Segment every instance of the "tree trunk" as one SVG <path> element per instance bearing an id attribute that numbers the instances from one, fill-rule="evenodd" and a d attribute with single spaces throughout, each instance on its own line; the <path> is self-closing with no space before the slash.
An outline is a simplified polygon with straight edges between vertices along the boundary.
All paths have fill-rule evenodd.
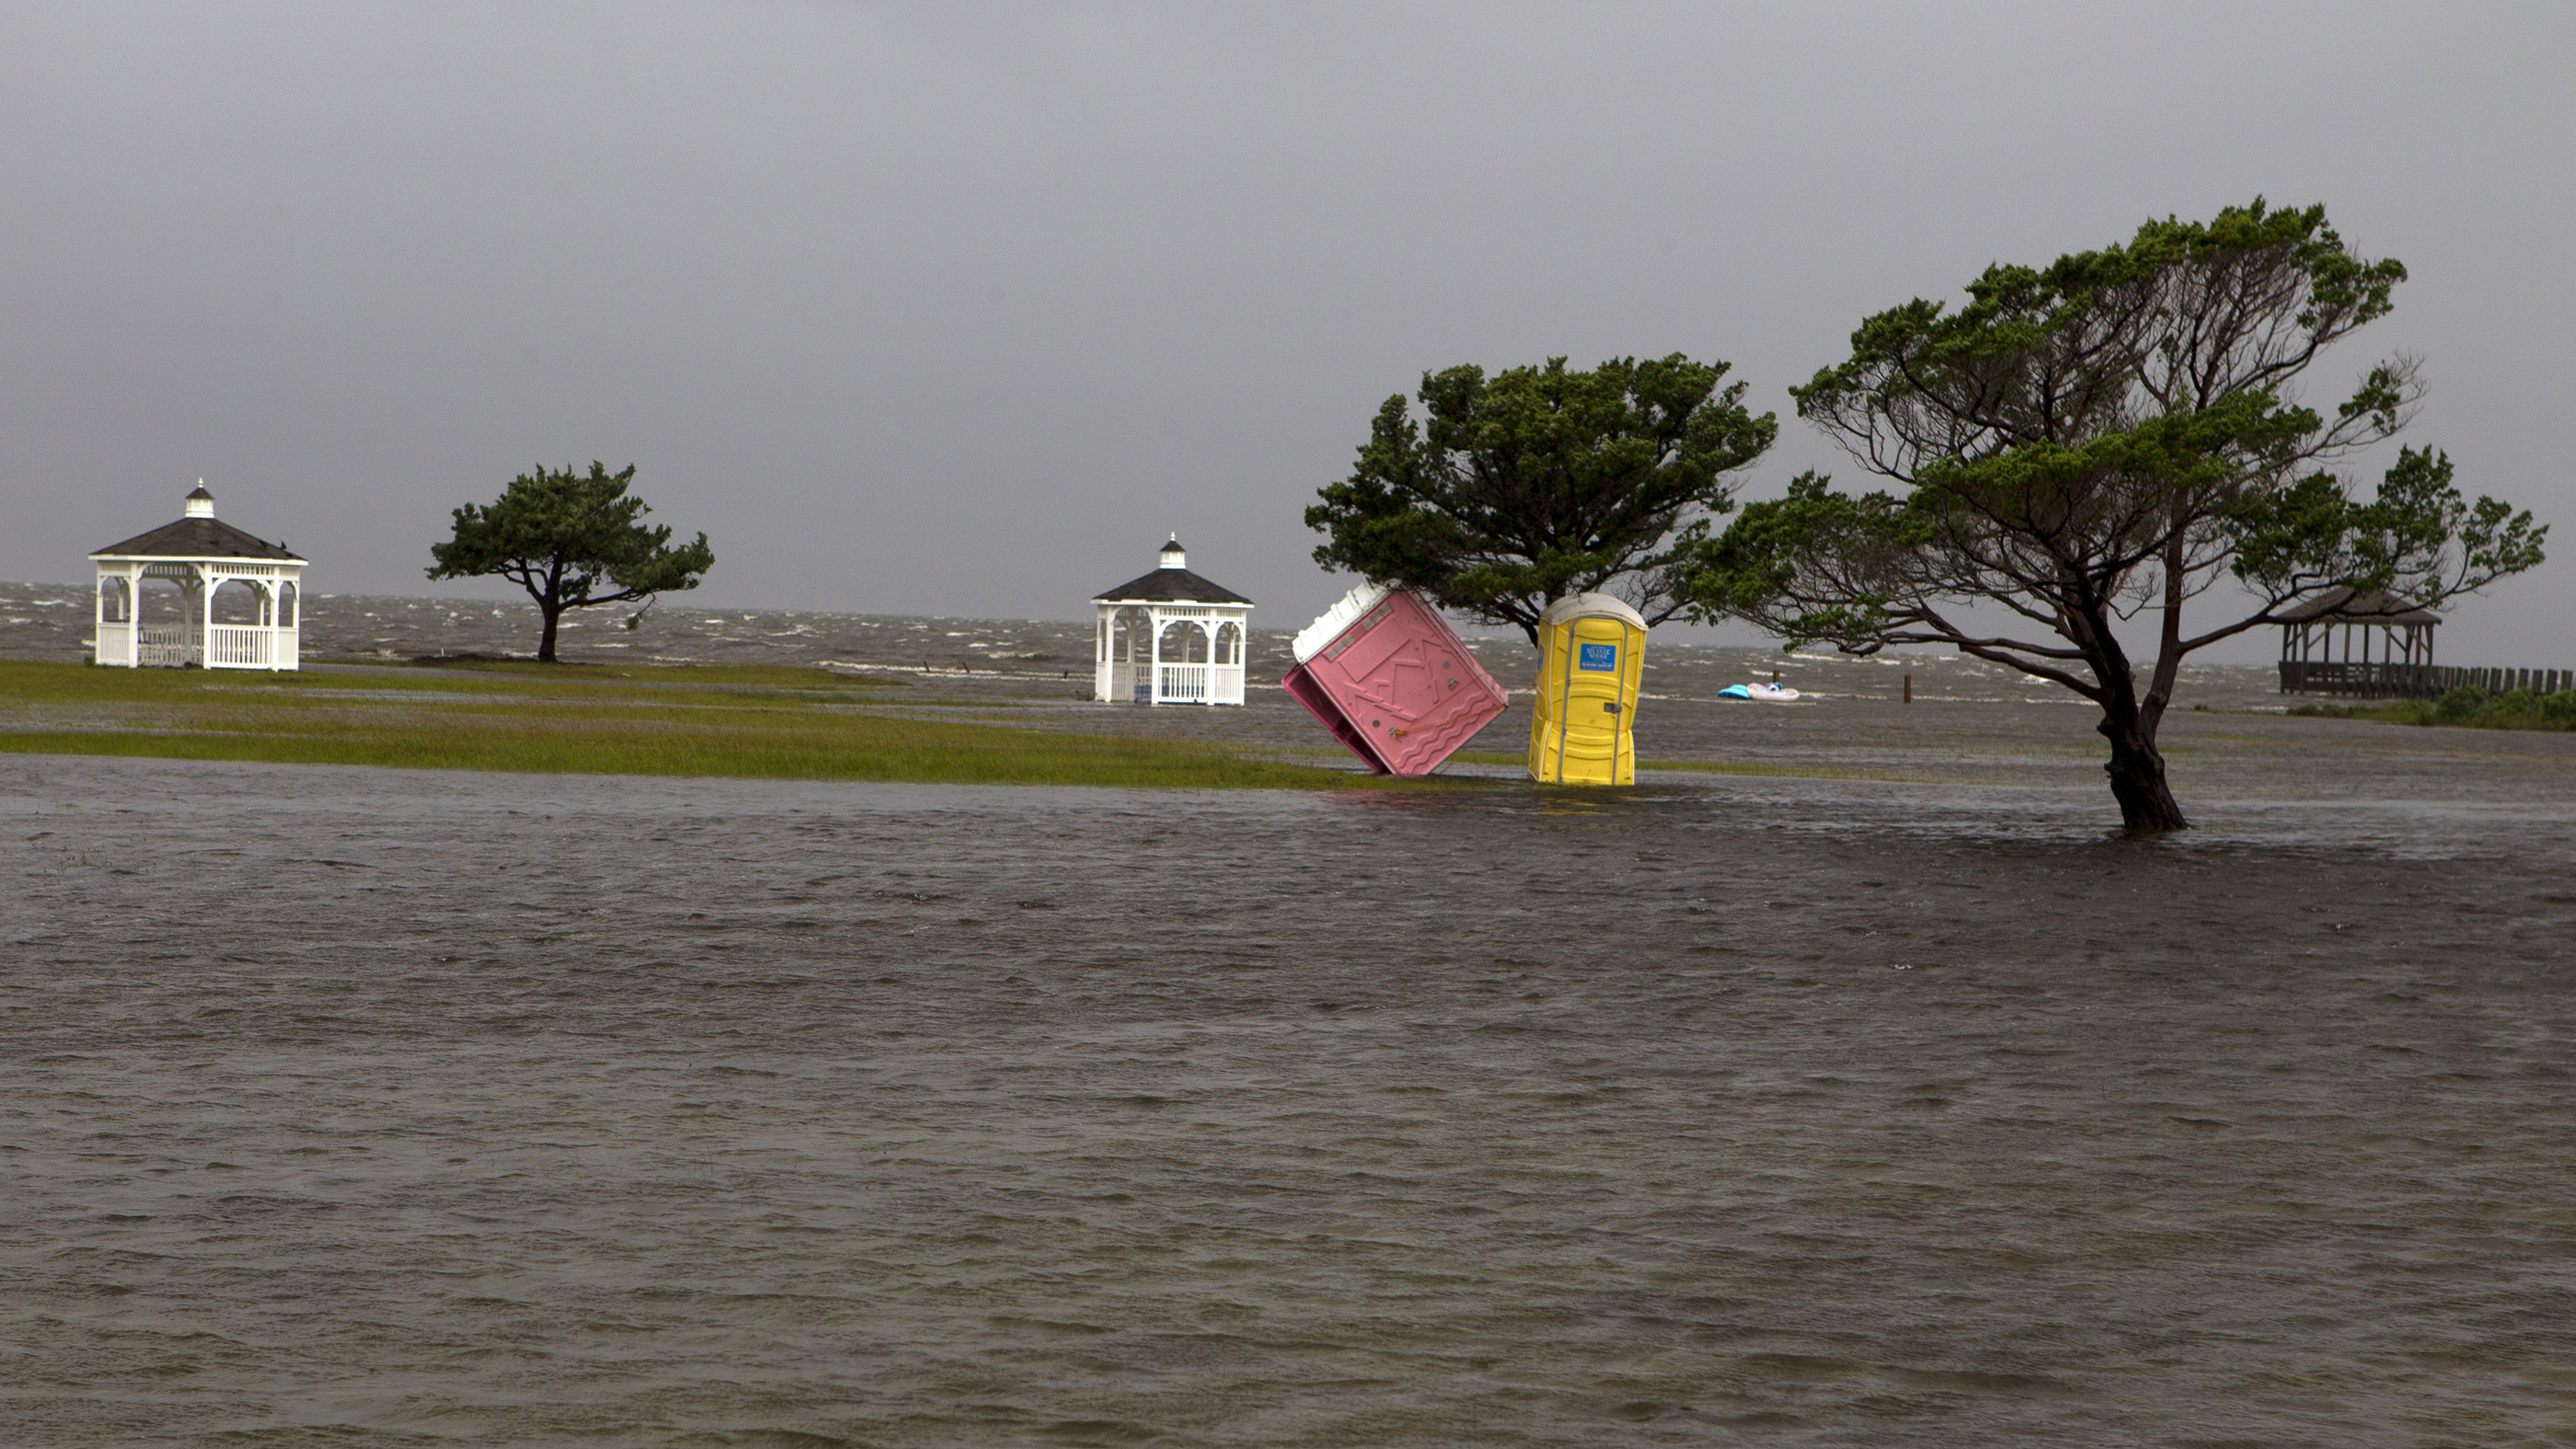
<path id="1" fill-rule="evenodd" d="M 2111 744 L 2112 756 L 2105 766 L 2113 793 L 2122 811 L 2125 828 L 2134 831 L 2164 831 L 2190 828 L 2167 784 L 2165 763 L 2155 743 L 2155 722 L 2136 712 L 2107 711 L 2097 728 Z"/>
<path id="2" fill-rule="evenodd" d="M 561 610 L 559 606 L 548 606 L 541 604 L 542 620 L 541 639 L 536 661 L 549 664 L 557 662 L 556 655 L 557 632 Z"/>

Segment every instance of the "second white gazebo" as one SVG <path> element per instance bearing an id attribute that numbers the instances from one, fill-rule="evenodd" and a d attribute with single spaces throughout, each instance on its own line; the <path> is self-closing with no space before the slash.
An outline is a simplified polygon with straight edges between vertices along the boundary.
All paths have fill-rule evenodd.
<path id="1" fill-rule="evenodd" d="M 1175 535 L 1161 550 L 1159 568 L 1095 597 L 1097 623 L 1095 699 L 1106 702 L 1243 705 L 1248 618 L 1254 602 L 1188 571 L 1186 553 Z"/>

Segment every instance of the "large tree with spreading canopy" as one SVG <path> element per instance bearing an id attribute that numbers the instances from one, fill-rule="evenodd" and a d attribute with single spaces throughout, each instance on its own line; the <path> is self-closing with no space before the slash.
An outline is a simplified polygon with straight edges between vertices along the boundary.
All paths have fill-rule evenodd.
<path id="1" fill-rule="evenodd" d="M 520 585 L 540 607 L 542 623 L 537 659 L 555 663 L 559 619 L 568 610 L 650 599 L 659 593 L 694 589 L 712 565 L 712 553 L 704 532 L 691 543 L 673 546 L 670 526 L 641 524 L 650 507 L 627 491 L 637 470 L 631 465 L 613 475 L 595 460 L 586 476 L 543 468 L 517 476 L 491 505 L 468 504 L 453 510 L 453 538 L 433 545 L 429 579 L 497 575 Z"/>
<path id="2" fill-rule="evenodd" d="M 1957 311 L 1920 299 L 1868 318 L 1852 338 L 1852 357 L 1793 390 L 1799 413 L 1895 490 L 1848 494 L 1809 472 L 1781 499 L 1750 505 L 1683 565 L 1680 579 L 1698 618 L 1744 618 L 1796 644 L 1823 641 L 1863 655 L 1889 645 L 1942 644 L 2064 686 L 2100 707 L 2110 785 L 2129 828 L 2183 828 L 2156 739 L 2184 658 L 2338 588 L 2395 593 L 2428 608 L 2540 563 L 2545 528 L 2491 498 L 2463 499 L 2446 454 L 2403 447 L 2367 496 L 2337 466 L 2401 432 L 2423 392 L 2417 363 L 2401 355 L 2369 367 L 2348 399 L 2324 413 L 2300 401 L 2299 380 L 2329 347 L 2388 312 L 2403 266 L 2357 255 L 2327 223 L 2323 207 L 2273 211 L 2260 199 L 2204 222 L 2150 221 L 2126 244 L 2065 256 L 2044 267 L 1990 266 Z M 2186 627 L 2187 606 L 2206 597 L 2218 617 Z"/>
<path id="3" fill-rule="evenodd" d="M 1718 388 L 1730 364 L 1693 361 L 1679 353 L 1657 360 L 1612 359 L 1589 371 L 1570 370 L 1562 357 L 1492 375 L 1470 365 L 1424 375 L 1418 396 L 1424 415 L 1418 422 L 1403 394 L 1385 400 L 1349 479 L 1323 487 L 1304 520 L 1328 538 L 1315 552 L 1317 562 L 1379 582 L 1414 587 L 1441 605 L 1488 623 L 1519 625 L 1534 641 L 1540 615 L 1552 601 L 1583 590 L 1617 592 L 1657 623 L 1682 607 L 1670 570 L 1729 505 L 1734 473 L 1756 460 L 1777 435 L 1774 415 L 1753 416 L 1742 404 L 1744 383 Z"/>

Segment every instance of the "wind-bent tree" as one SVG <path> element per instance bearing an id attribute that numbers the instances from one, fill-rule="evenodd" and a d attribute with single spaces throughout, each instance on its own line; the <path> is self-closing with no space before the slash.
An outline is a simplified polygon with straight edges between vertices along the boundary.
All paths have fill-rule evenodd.
<path id="1" fill-rule="evenodd" d="M 661 592 L 693 590 L 713 563 L 705 533 L 689 544 L 672 547 L 668 525 L 647 527 L 637 521 L 651 509 L 627 491 L 636 470 L 632 465 L 612 476 L 595 460 L 587 477 L 544 469 L 515 477 L 501 497 L 489 506 L 466 505 L 454 510 L 454 538 L 432 546 L 431 580 L 497 575 L 517 583 L 537 602 L 543 621 L 537 659 L 555 663 L 559 619 L 566 610 L 648 599 Z"/>
<path id="2" fill-rule="evenodd" d="M 1705 536 L 1708 518 L 1724 513 L 1737 484 L 1726 476 L 1758 459 L 1777 435 L 1774 415 L 1752 416 L 1741 403 L 1744 383 L 1717 390 L 1729 363 L 1692 361 L 1678 353 L 1660 360 L 1613 359 L 1590 371 L 1570 371 L 1563 357 L 1489 377 L 1477 366 L 1424 374 L 1419 395 L 1426 417 L 1418 424 L 1401 394 L 1386 399 L 1349 479 L 1323 487 L 1304 521 L 1329 539 L 1314 552 L 1317 562 L 1379 582 L 1412 586 L 1441 605 L 1489 623 L 1518 623 L 1535 643 L 1539 615 L 1554 600 L 1581 591 L 1618 592 L 1654 624 L 1683 607 L 1670 580 L 1671 565 Z"/>
<path id="3" fill-rule="evenodd" d="M 2546 529 L 2488 497 L 2464 502 L 2445 454 L 2405 447 L 2367 500 L 2331 465 L 2399 433 L 2422 392 L 2414 361 L 2381 361 L 2329 417 L 2300 404 L 2294 385 L 2326 348 L 2389 311 L 2401 264 L 2361 259 L 2327 224 L 2323 207 L 2273 212 L 2260 199 L 2203 223 L 2148 222 L 2127 245 L 2062 257 L 2046 268 L 1989 267 L 1956 313 L 1920 299 L 1867 319 L 1852 338 L 1852 358 L 1792 390 L 1800 412 L 1866 468 L 1903 488 L 1850 496 L 1810 472 L 1781 500 L 1752 504 L 1688 563 L 1683 581 L 1698 618 L 1742 617 L 1797 643 L 1824 641 L 1861 655 L 1891 644 L 1944 644 L 2066 687 L 2101 707 L 2110 785 L 2129 828 L 2172 829 L 2188 824 L 2169 789 L 2156 738 L 2184 658 L 2336 587 L 2397 592 L 2428 608 L 2540 563 Z M 2229 579 L 2231 599 L 2215 626 L 2187 631 L 2184 606 Z M 2121 625 L 2153 633 L 2142 689 Z M 1961 611 L 1983 603 L 2019 617 L 1992 630 Z"/>

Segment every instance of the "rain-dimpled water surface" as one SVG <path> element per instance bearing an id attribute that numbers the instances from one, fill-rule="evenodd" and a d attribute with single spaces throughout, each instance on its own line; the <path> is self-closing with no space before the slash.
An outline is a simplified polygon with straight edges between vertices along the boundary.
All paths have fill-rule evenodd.
<path id="1" fill-rule="evenodd" d="M 1700 703 L 1755 656 L 1661 650 L 1640 752 L 1804 774 L 1650 772 L 1634 791 L 1541 791 L 1498 767 L 1432 795 L 1131 792 L 520 776 L 0 756 L 0 1440 L 14 1444 L 2554 1444 L 2576 1438 L 2576 1071 L 2568 943 L 2576 928 L 2576 741 L 2215 712 L 2175 717 L 2176 779 L 2201 828 L 2175 840 L 2120 839 L 2081 716 L 1950 664 L 1785 666 L 1824 697 L 1810 709 Z M 1275 692 L 1228 713 L 1046 702 L 1040 660 L 1007 682 L 1042 717 L 1317 744 Z"/>

